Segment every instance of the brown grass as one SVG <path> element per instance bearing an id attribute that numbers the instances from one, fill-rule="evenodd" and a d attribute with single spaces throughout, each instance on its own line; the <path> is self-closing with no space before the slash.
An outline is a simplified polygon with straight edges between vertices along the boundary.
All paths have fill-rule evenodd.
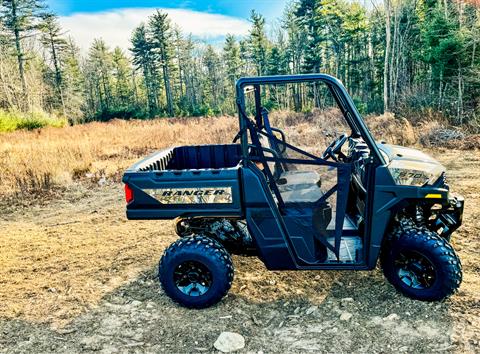
<path id="1" fill-rule="evenodd" d="M 103 178 L 113 178 L 118 181 L 123 171 L 140 158 L 153 151 L 175 145 L 229 143 L 238 130 L 238 121 L 236 117 L 161 119 L 146 121 L 127 121 L 117 120 L 107 123 L 92 123 L 62 128 L 46 128 L 33 131 L 22 131 L 0 134 L 0 194 L 4 196 L 26 196 L 34 192 L 53 192 L 63 187 L 72 185 L 76 180 L 90 180 L 97 181 Z M 462 140 L 447 134 L 450 130 L 438 122 L 430 122 L 414 127 L 405 119 L 396 119 L 391 113 L 379 116 L 368 116 L 366 120 L 375 138 L 400 145 L 412 145 L 420 141 L 425 147 L 440 147 L 472 149 L 480 147 L 480 136 L 468 136 Z M 339 133 L 349 131 L 339 111 L 332 109 L 325 111 L 316 111 L 308 113 L 277 112 L 271 115 L 272 124 L 287 131 L 289 142 L 316 153 L 321 153 L 324 147 Z"/>
<path id="2" fill-rule="evenodd" d="M 87 177 L 96 178 L 117 176 L 131 164 L 152 151 L 174 145 L 219 143 L 234 136 L 237 124 L 235 118 L 224 118 L 186 119 L 162 119 L 147 121 L 128 121 L 116 120 L 109 123 L 92 123 L 59 129 L 53 128 L 40 129 L 33 132 L 19 131 L 0 135 L 0 179 L 1 193 L 6 194 L 19 193 L 24 194 L 34 191 L 48 190 L 54 187 L 69 185 L 75 180 Z"/>

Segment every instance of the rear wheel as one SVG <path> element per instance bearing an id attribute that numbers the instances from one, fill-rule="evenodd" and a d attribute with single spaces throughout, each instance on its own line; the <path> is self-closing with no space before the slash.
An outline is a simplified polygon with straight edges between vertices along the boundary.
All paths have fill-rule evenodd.
<path id="1" fill-rule="evenodd" d="M 451 245 L 437 234 L 426 229 L 412 228 L 398 235 L 392 240 L 382 254 L 382 267 L 386 277 L 396 289 L 409 297 L 420 300 L 429 301 L 441 300 L 453 294 L 459 288 L 462 278 L 462 272 L 460 260 Z"/>
<path id="2" fill-rule="evenodd" d="M 200 235 L 181 238 L 168 247 L 161 258 L 159 268 L 159 280 L 166 294 L 175 301 L 184 306 L 192 308 L 205 308 L 218 302 L 226 295 L 232 284 L 234 272 L 233 264 L 230 256 L 221 244 L 210 238 Z"/>

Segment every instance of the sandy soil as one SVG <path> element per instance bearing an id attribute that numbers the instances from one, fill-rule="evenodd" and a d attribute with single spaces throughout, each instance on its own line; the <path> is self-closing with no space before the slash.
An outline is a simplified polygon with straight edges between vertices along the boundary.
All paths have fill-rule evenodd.
<path id="1" fill-rule="evenodd" d="M 125 220 L 122 187 L 113 182 L 98 186 L 73 185 L 59 198 L 47 201 L 34 200 L 28 208 L 1 205 L 0 227 L 0 353 L 44 352 L 214 352 L 213 343 L 222 331 L 238 332 L 246 338 L 245 352 L 480 352 L 480 268 L 479 264 L 480 228 L 480 152 L 437 150 L 433 154 L 448 167 L 452 190 L 465 195 L 466 202 L 464 226 L 455 234 L 453 243 L 461 258 L 464 269 L 464 279 L 459 293 L 443 303 L 424 303 L 407 299 L 396 292 L 384 279 L 380 270 L 369 272 L 268 272 L 257 259 L 238 257 L 234 258 L 236 270 L 234 285 L 228 296 L 218 306 L 203 310 L 187 310 L 172 303 L 162 292 L 156 280 L 156 264 L 164 248 L 175 239 L 171 222 L 146 221 L 134 222 Z"/>

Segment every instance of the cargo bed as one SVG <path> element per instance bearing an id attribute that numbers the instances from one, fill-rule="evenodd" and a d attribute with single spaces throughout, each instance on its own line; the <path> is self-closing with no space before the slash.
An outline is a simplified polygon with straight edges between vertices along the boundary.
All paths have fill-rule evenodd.
<path id="1" fill-rule="evenodd" d="M 204 216 L 243 217 L 240 189 L 241 145 L 229 144 L 227 145 L 211 145 L 183 146 L 171 148 L 157 152 L 140 161 L 129 168 L 123 176 L 123 181 L 132 194 L 132 198 L 127 205 L 127 218 L 132 219 L 172 219 L 177 217 Z"/>

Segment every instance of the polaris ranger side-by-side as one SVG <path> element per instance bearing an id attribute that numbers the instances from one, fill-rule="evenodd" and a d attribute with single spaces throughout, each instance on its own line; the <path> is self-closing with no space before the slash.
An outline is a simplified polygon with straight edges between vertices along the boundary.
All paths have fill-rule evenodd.
<path id="1" fill-rule="evenodd" d="M 184 306 L 195 308 L 207 307 L 221 300 L 229 290 L 234 275 L 230 254 L 257 255 L 270 270 L 373 270 L 379 258 L 385 277 L 401 292 L 411 298 L 430 301 L 441 300 L 454 293 L 461 283 L 462 275 L 460 260 L 448 240 L 462 222 L 463 198 L 450 194 L 443 165 L 419 151 L 375 141 L 343 85 L 336 78 L 322 74 L 241 78 L 236 85 L 240 129 L 233 143 L 224 145 L 179 146 L 158 152 L 128 168 L 123 177 L 127 202 L 127 218 L 132 219 L 176 219 L 176 233 L 181 237 L 164 251 L 159 268 L 159 280 L 167 295 Z M 340 111 L 347 130 L 331 135 L 331 143 L 320 156 L 290 143 L 282 130 L 272 126 L 267 109 L 262 104 L 266 97 L 264 87 L 282 87 L 303 83 L 310 85 L 312 97 L 319 102 L 318 86 L 323 85 Z M 271 89 L 268 94 L 280 96 L 289 90 Z M 251 92 L 253 96 L 253 105 L 246 107 L 246 96 Z"/>

